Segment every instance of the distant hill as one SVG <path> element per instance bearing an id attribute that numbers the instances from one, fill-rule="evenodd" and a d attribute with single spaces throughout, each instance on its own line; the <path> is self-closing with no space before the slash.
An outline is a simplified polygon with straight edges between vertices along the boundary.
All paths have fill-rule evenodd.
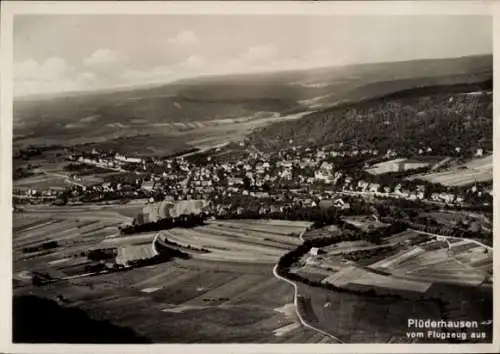
<path id="1" fill-rule="evenodd" d="M 73 138 L 104 139 L 120 136 L 143 134 L 170 134 L 178 132 L 180 128 L 168 123 L 194 123 L 232 118 L 249 117 L 259 113 L 286 113 L 321 109 L 348 102 L 352 102 L 406 89 L 423 86 L 481 82 L 492 77 L 492 56 L 475 56 L 449 59 L 416 60 L 404 62 L 369 64 L 269 73 L 205 77 L 179 81 L 166 85 L 142 87 L 109 91 L 99 91 L 88 93 L 77 93 L 45 99 L 23 99 L 14 101 L 14 132 L 16 136 L 58 139 L 69 141 Z M 19 144 L 23 139 L 16 139 Z"/>

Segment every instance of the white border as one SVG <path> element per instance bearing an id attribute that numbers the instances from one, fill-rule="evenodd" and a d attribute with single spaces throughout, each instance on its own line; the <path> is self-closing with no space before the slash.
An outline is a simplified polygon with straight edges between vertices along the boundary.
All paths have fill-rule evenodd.
<path id="1" fill-rule="evenodd" d="M 388 1 L 300 2 L 296 1 L 254 2 L 225 1 L 221 2 L 148 2 L 59 2 L 3 1 L 1 5 L 1 44 L 0 137 L 1 172 L 0 177 L 0 223 L 4 230 L 12 230 L 11 210 L 12 176 L 12 69 L 12 33 L 13 15 L 20 14 L 205 14 L 245 15 L 267 14 L 323 16 L 327 15 L 494 15 L 494 33 L 500 33 L 500 2 L 492 1 Z M 494 329 L 493 344 L 375 344 L 278 344 L 266 345 L 262 344 L 192 345 L 166 345 L 160 344 L 140 345 L 24 345 L 11 343 L 12 255 L 11 231 L 5 232 L 0 238 L 0 285 L 1 314 L 0 319 L 0 352 L 15 353 L 95 353 L 106 352 L 127 353 L 144 352 L 153 353 L 174 352 L 193 353 L 204 352 L 225 353 L 329 353 L 333 352 L 350 353 L 422 353 L 426 352 L 443 353 L 457 353 L 472 352 L 477 353 L 500 352 L 500 324 L 496 323 Z M 498 130 L 500 122 L 494 119 L 494 160 L 498 158 L 496 151 L 500 146 Z M 494 118 L 500 115 L 500 108 L 497 104 L 500 94 L 499 90 L 494 90 Z M 497 212 L 500 203 L 495 197 L 494 204 L 494 230 L 500 227 Z M 499 318 L 500 306 L 495 301 L 494 310 L 494 320 Z M 500 53 L 494 56 L 494 68 L 500 67 Z M 498 194 L 499 183 L 494 179 L 494 196 Z M 494 252 L 494 269 L 498 269 L 497 252 Z M 495 74 L 494 83 L 495 87 L 500 87 L 500 79 Z M 494 53 L 500 52 L 500 43 L 494 46 Z M 494 175 L 500 173 L 500 165 L 494 168 Z M 494 286 L 494 293 L 498 297 L 498 286 Z M 494 273 L 494 284 L 497 285 L 497 274 Z M 498 241 L 494 241 L 494 248 Z"/>

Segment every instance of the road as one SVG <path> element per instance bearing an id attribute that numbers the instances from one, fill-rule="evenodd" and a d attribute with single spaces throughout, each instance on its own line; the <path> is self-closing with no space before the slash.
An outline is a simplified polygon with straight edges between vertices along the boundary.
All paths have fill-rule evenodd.
<path id="1" fill-rule="evenodd" d="M 277 278 L 288 283 L 294 287 L 294 306 L 299 320 L 301 324 L 305 327 L 315 331 L 332 339 L 338 344 L 344 343 L 341 340 L 334 336 L 328 333 L 309 324 L 304 320 L 298 308 L 298 289 L 297 285 L 293 282 L 281 276 L 277 273 L 277 269 L 278 265 L 275 265 L 273 269 L 273 275 Z"/>
<path id="2" fill-rule="evenodd" d="M 486 248 L 491 251 L 493 251 L 493 247 L 491 247 L 482 243 L 478 241 L 473 239 L 456 237 L 443 235 L 436 234 L 418 230 L 409 228 L 408 230 L 427 235 L 435 237 L 439 237 L 447 239 L 454 239 L 467 240 L 477 244 L 478 245 L 482 247 Z"/>
<path id="3" fill-rule="evenodd" d="M 469 208 L 473 208 L 471 209 L 474 210 L 474 206 L 463 204 L 448 204 L 444 202 L 441 202 L 424 199 L 419 199 L 413 200 L 408 198 L 404 198 L 397 194 L 391 193 L 389 194 L 383 193 L 351 191 L 336 191 L 335 193 L 342 195 L 360 196 L 373 197 L 373 198 L 380 197 L 384 197 L 394 199 L 401 199 L 419 202 L 431 205 L 434 205 L 442 207 L 460 207 L 459 211 L 469 212 Z M 454 211 L 452 209 L 448 211 Z"/>
<path id="4" fill-rule="evenodd" d="M 63 178 L 65 181 L 67 183 L 79 186 L 83 188 L 84 186 L 83 184 L 75 182 L 76 181 L 71 180 L 71 179 L 69 176 L 61 174 L 55 173 L 50 173 L 44 170 L 41 171 L 48 176 L 52 176 L 60 178 Z"/>
<path id="5" fill-rule="evenodd" d="M 388 193 L 370 192 L 348 191 L 339 191 L 338 194 L 348 195 L 352 195 L 372 197 L 376 197 L 381 196 L 396 199 L 401 199 L 412 200 L 410 199 L 404 198 L 396 194 L 391 193 L 387 194 Z M 444 206 L 447 204 L 443 202 L 432 201 L 423 199 L 417 199 L 413 201 L 423 202 L 422 203 Z"/>

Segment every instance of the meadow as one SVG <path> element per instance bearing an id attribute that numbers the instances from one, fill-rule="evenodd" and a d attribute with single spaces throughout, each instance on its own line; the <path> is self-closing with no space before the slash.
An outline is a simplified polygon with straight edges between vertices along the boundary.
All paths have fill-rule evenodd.
<path id="1" fill-rule="evenodd" d="M 493 155 L 473 160 L 468 162 L 448 169 L 444 171 L 421 175 L 415 175 L 407 179 L 419 179 L 448 186 L 464 186 L 472 184 L 476 182 L 485 182 L 493 180 Z"/>
<path id="2" fill-rule="evenodd" d="M 127 245 L 151 245 L 155 233 L 120 236 L 117 227 L 131 220 L 127 215 L 140 206 L 134 203 L 130 205 L 82 206 L 67 208 L 32 206 L 26 212 L 14 214 L 13 234 L 15 295 L 30 294 L 50 299 L 62 295 L 66 300 L 65 306 L 84 310 L 91 319 L 108 321 L 117 326 L 133 328 L 135 332 L 155 343 L 189 343 L 193 342 L 254 343 L 328 343 L 330 338 L 300 325 L 295 315 L 292 286 L 272 276 L 272 268 L 276 259 L 299 242 L 297 236 L 286 236 L 293 232 L 300 232 L 306 224 L 275 220 L 259 221 L 225 221 L 220 224 L 211 223 L 196 230 L 176 229 L 163 231 L 177 235 L 179 243 L 184 238 L 193 244 L 196 240 L 214 247 L 227 247 L 229 251 L 218 254 L 216 249 L 211 250 L 215 256 L 206 258 L 178 259 L 165 263 L 90 277 L 79 276 L 91 262 L 82 253 L 89 249 L 121 247 Z M 32 270 L 65 279 L 44 287 L 32 287 L 31 282 Z M 24 253 L 23 248 L 39 245 L 51 241 L 57 241 L 59 247 L 35 253 Z M 264 236 L 266 227 L 270 232 L 269 237 L 276 239 L 262 246 L 257 235 Z M 288 240 L 282 246 L 277 240 Z"/>

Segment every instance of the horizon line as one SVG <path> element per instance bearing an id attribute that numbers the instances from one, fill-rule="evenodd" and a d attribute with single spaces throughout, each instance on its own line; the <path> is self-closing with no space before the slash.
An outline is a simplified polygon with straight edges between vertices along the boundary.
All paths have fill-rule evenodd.
<path id="1" fill-rule="evenodd" d="M 290 69 L 266 71 L 261 70 L 252 72 L 239 72 L 219 74 L 202 74 L 175 79 L 171 81 L 145 83 L 133 85 L 118 85 L 100 88 L 84 90 L 71 90 L 46 93 L 38 93 L 23 95 L 17 95 L 13 94 L 13 101 L 31 101 L 60 98 L 77 95 L 88 95 L 102 93 L 111 93 L 121 91 L 125 91 L 137 89 L 143 89 L 166 86 L 193 80 L 202 79 L 233 77 L 242 77 L 252 75 L 258 75 L 299 72 L 304 72 L 310 70 L 316 70 L 332 68 L 338 68 L 362 65 L 398 63 L 406 63 L 414 61 L 449 60 L 454 60 L 466 58 L 481 57 L 491 56 L 493 59 L 493 52 L 489 53 L 473 54 L 453 57 L 426 57 L 411 59 L 389 61 L 357 62 L 346 64 L 316 66 L 307 68 Z M 13 86 L 16 86 L 14 81 Z"/>

